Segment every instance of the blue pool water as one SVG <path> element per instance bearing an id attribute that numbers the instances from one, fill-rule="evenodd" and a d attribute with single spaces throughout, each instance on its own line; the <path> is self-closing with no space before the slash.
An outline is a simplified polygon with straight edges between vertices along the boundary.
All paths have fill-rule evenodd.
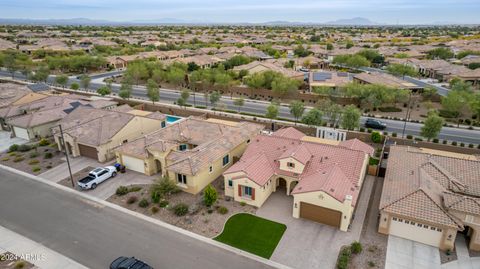
<path id="1" fill-rule="evenodd" d="M 171 124 L 181 119 L 181 117 L 174 116 L 168 115 L 167 114 L 166 120 L 167 124 Z"/>

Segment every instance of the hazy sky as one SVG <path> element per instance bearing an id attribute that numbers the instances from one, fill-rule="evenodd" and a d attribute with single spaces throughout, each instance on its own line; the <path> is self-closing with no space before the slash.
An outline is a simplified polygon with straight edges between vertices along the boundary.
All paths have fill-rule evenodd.
<path id="1" fill-rule="evenodd" d="M 280 0 L 128 0 L 0 0 L 0 18 L 56 19 L 79 18 L 101 19 L 117 21 L 146 20 L 152 20 L 164 18 L 173 18 L 196 22 L 256 22 L 277 21 L 324 22 L 343 18 L 364 17 L 380 23 L 398 23 L 403 24 L 441 22 L 468 23 L 480 23 L 480 0 L 298 0 L 292 1 Z"/>

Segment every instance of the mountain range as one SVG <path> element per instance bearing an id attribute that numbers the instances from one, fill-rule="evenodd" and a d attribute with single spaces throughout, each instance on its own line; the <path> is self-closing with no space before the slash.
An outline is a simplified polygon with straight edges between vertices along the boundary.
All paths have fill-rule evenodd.
<path id="1" fill-rule="evenodd" d="M 371 26 L 390 25 L 388 24 L 374 22 L 366 18 L 358 17 L 347 19 L 341 19 L 325 22 L 303 22 L 281 21 L 271 21 L 260 23 L 241 22 L 235 23 L 209 22 L 195 21 L 191 21 L 175 18 L 163 18 L 147 20 L 117 21 L 102 20 L 83 18 L 59 19 L 35 19 L 13 18 L 0 18 L 0 25 L 74 25 L 103 26 L 130 26 L 153 25 L 256 25 L 279 26 L 304 26 L 308 25 L 355 26 Z M 436 22 L 424 25 L 449 25 L 455 23 L 447 23 Z"/>

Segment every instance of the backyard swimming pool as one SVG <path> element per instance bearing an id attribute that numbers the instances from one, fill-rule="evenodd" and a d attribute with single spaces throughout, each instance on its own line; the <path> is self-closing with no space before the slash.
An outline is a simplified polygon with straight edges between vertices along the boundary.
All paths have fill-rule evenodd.
<path id="1" fill-rule="evenodd" d="M 166 120 L 167 124 L 172 124 L 177 121 L 183 118 L 175 116 L 167 115 Z"/>

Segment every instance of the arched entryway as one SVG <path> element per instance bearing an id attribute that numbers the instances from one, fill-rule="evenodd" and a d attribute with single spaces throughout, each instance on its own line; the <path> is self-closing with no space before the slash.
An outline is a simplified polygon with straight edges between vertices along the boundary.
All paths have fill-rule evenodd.
<path id="1" fill-rule="evenodd" d="M 162 174 L 162 169 L 161 162 L 159 160 L 155 159 L 156 171 L 158 173 Z"/>
<path id="2" fill-rule="evenodd" d="M 298 181 L 294 180 L 295 181 L 291 181 L 289 187 L 289 194 L 290 194 L 298 183 Z"/>
<path id="3" fill-rule="evenodd" d="M 276 183 L 276 191 L 280 189 L 283 190 L 285 190 L 287 186 L 287 183 L 285 179 L 283 178 L 277 178 Z"/>

